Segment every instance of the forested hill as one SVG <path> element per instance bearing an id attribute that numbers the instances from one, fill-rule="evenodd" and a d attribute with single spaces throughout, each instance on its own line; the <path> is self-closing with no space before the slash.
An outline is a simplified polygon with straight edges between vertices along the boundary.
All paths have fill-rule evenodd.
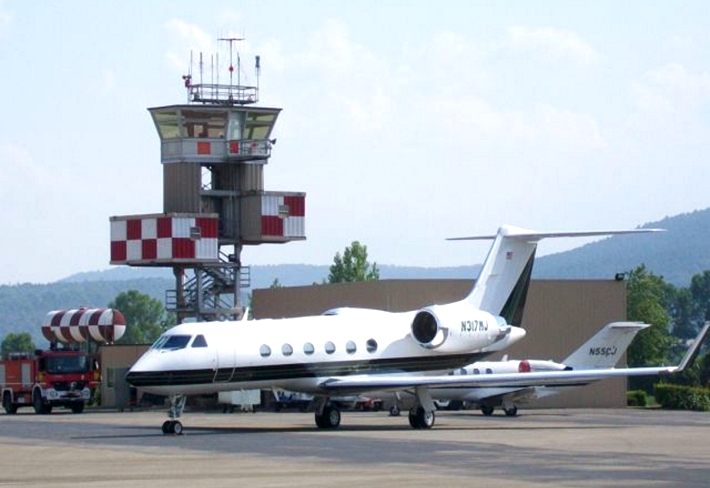
<path id="1" fill-rule="evenodd" d="M 666 232 L 649 234 L 616 236 L 588 244 L 566 252 L 541 257 L 536 261 L 533 278 L 603 278 L 610 279 L 617 273 L 631 270 L 640 264 L 645 264 L 647 268 L 655 274 L 663 276 L 666 281 L 676 286 L 683 287 L 689 286 L 692 276 L 710 269 L 710 209 L 706 209 L 670 217 L 640 226 L 647 228 L 663 228 Z"/>
<path id="2" fill-rule="evenodd" d="M 616 273 L 630 270 L 643 263 L 649 270 L 664 277 L 666 281 L 680 287 L 688 287 L 692 276 L 710 269 L 710 209 L 674 216 L 642 226 L 667 229 L 664 233 L 618 236 L 605 239 L 562 253 L 540 257 L 535 264 L 533 277 L 537 279 L 612 279 Z M 80 273 L 51 284 L 24 284 L 0 286 L 0 339 L 10 332 L 30 331 L 38 344 L 45 344 L 39 329 L 47 311 L 83 306 L 104 307 L 120 293 L 134 288 L 162 301 L 166 290 L 175 287 L 171 272 L 167 269 L 117 267 L 110 270 Z M 330 265 L 289 265 L 251 266 L 251 289 L 268 288 L 277 280 L 283 286 L 309 285 L 326 281 Z M 398 267 L 378 264 L 381 279 L 436 279 L 473 278 L 477 273 L 480 266 L 468 266 L 445 268 Z M 371 261 L 377 261 L 377 256 L 370 256 Z"/>

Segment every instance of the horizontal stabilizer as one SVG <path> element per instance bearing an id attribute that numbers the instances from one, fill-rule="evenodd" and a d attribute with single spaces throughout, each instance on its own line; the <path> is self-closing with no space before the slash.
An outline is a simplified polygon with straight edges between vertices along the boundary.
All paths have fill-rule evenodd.
<path id="1" fill-rule="evenodd" d="M 508 324 L 519 326 L 521 321 L 534 262 L 534 257 L 538 241 L 545 238 L 572 237 L 584 237 L 621 234 L 632 234 L 658 232 L 660 229 L 643 229 L 595 231 L 537 232 L 509 225 L 505 225 L 500 227 L 495 235 L 452 238 L 451 240 L 470 240 L 495 239 L 479 273 L 473 288 L 464 301 L 474 307 L 504 318 Z"/>
<path id="2" fill-rule="evenodd" d="M 514 238 L 524 240 L 539 240 L 547 238 L 580 237 L 587 237 L 646 233 L 665 232 L 665 229 L 651 228 L 645 228 L 621 230 L 591 231 L 574 231 L 552 232 L 538 232 L 530 231 L 509 226 L 505 226 L 506 232 L 504 237 Z M 491 240 L 497 238 L 497 235 L 487 235 L 460 237 L 447 238 L 447 240 Z"/>

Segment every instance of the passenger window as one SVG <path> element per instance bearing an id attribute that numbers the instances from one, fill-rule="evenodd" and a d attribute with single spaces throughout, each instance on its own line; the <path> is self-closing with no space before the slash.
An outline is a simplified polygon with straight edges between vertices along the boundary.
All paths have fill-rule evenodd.
<path id="1" fill-rule="evenodd" d="M 327 354 L 331 354 L 335 352 L 336 348 L 333 342 L 331 342 L 329 341 L 325 343 L 325 351 Z"/>
<path id="2" fill-rule="evenodd" d="M 269 346 L 264 344 L 260 348 L 260 355 L 263 357 L 267 357 L 271 355 L 271 350 Z"/>
<path id="3" fill-rule="evenodd" d="M 348 354 L 352 354 L 356 352 L 356 344 L 352 341 L 347 341 L 346 346 L 346 351 Z"/>
<path id="4" fill-rule="evenodd" d="M 191 347 L 195 348 L 202 347 L 207 347 L 207 343 L 205 337 L 201 334 L 200 334 L 196 336 L 194 341 L 193 342 Z"/>
<path id="5" fill-rule="evenodd" d="M 488 368 L 486 368 L 486 374 L 491 374 L 493 373 L 492 369 Z"/>
<path id="6" fill-rule="evenodd" d="M 368 339 L 366 343 L 366 349 L 369 353 L 373 353 L 377 350 L 378 346 L 377 342 L 373 339 Z"/>
<path id="7" fill-rule="evenodd" d="M 467 370 L 465 368 L 461 368 L 460 371 L 460 375 L 467 375 Z"/>
<path id="8" fill-rule="evenodd" d="M 282 354 L 285 356 L 291 356 L 293 352 L 293 349 L 291 345 L 286 343 L 282 347 Z"/>
<path id="9" fill-rule="evenodd" d="M 473 372 L 475 375 L 480 374 L 480 370 L 478 368 L 474 368 Z"/>
<path id="10" fill-rule="evenodd" d="M 303 347 L 303 350 L 306 355 L 310 355 L 313 354 L 315 349 L 314 348 L 313 344 L 309 342 L 306 342 Z"/>

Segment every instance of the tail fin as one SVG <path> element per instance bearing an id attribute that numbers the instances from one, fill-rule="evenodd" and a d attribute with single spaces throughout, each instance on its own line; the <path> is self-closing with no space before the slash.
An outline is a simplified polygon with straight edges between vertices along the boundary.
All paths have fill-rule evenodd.
<path id="1" fill-rule="evenodd" d="M 612 368 L 616 365 L 638 332 L 648 327 L 648 324 L 632 322 L 616 322 L 608 324 L 563 361 L 565 365 L 574 369 Z"/>
<path id="2" fill-rule="evenodd" d="M 522 314 L 527 295 L 537 244 L 541 239 L 557 237 L 583 237 L 652 232 L 658 231 L 661 229 L 639 229 L 616 231 L 592 231 L 539 233 L 511 226 L 501 226 L 495 236 L 482 236 L 455 238 L 449 240 L 494 240 L 473 288 L 464 301 L 490 313 L 504 317 L 508 324 L 519 326 L 522 320 Z"/>

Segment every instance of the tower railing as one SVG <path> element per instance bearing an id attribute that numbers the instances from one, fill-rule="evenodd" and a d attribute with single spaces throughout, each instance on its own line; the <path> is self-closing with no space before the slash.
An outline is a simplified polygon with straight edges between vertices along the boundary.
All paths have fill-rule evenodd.
<path id="1" fill-rule="evenodd" d="M 192 84 L 187 87 L 188 93 L 189 101 L 193 103 L 211 104 L 218 105 L 245 105 L 258 102 L 258 96 L 259 92 L 258 87 L 254 86 L 233 85 L 225 84 L 202 84 Z"/>

